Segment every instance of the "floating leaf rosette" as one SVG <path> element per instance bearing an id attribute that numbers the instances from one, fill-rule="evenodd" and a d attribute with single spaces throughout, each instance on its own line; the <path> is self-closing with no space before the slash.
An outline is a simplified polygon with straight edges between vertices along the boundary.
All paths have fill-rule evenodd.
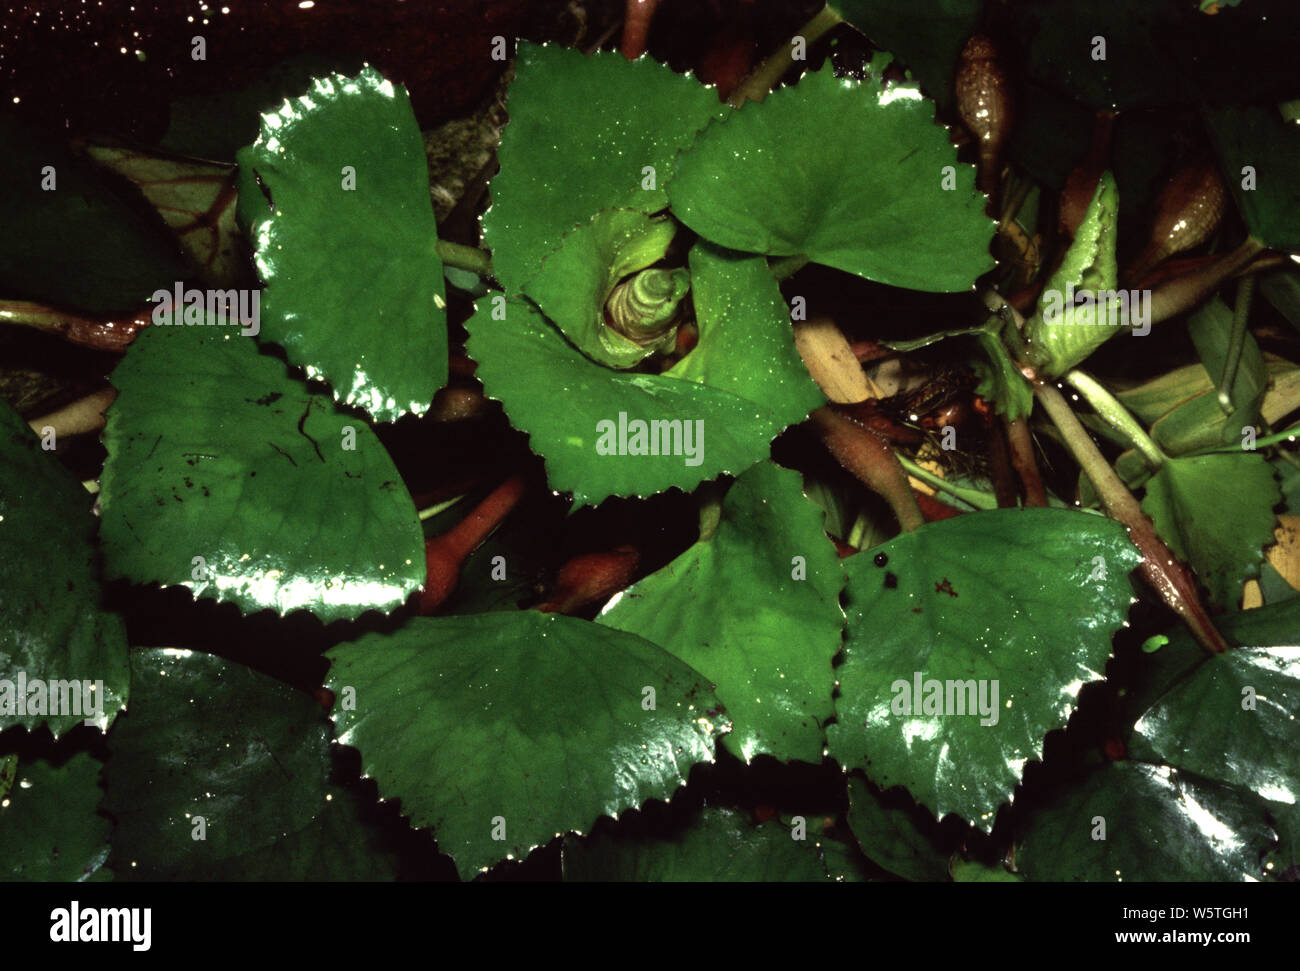
<path id="1" fill-rule="evenodd" d="M 669 218 L 653 219 L 634 209 L 605 210 L 567 236 L 562 246 L 546 260 L 540 274 L 525 286 L 525 292 L 578 349 L 596 362 L 619 368 L 630 368 L 653 353 L 672 348 L 679 303 L 689 288 L 689 273 L 684 269 L 650 269 L 651 265 L 663 259 L 676 232 L 676 224 Z"/>
<path id="2" fill-rule="evenodd" d="M 421 136 L 406 92 L 368 67 L 355 77 L 333 75 L 315 80 L 307 93 L 264 115 L 258 141 L 240 151 L 239 219 L 252 242 L 257 269 L 266 286 L 261 298 L 261 338 L 283 345 L 291 362 L 329 383 L 338 401 L 359 407 L 379 421 L 392 421 L 408 413 L 423 414 L 446 379 L 448 365 L 443 272 Z"/>
<path id="3" fill-rule="evenodd" d="M 598 364 L 576 349 L 531 305 L 497 295 L 481 302 L 469 324 L 468 352 L 479 364 L 478 375 L 491 395 L 500 397 L 514 426 L 529 434 L 531 447 L 546 459 L 550 483 L 556 490 L 571 491 L 578 505 L 598 503 L 610 495 L 645 496 L 674 487 L 687 489 L 723 473 L 738 474 L 766 457 L 771 439 L 825 400 L 803 366 L 793 342 L 787 308 L 765 260 L 698 245 L 691 250 L 690 265 L 700 342 L 679 364 L 663 374 L 620 371 Z"/>

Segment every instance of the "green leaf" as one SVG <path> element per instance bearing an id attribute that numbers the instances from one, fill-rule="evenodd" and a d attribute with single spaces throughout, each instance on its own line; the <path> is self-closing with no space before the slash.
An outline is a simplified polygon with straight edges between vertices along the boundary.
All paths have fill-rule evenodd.
<path id="1" fill-rule="evenodd" d="M 557 247 L 564 235 L 605 208 L 627 207 L 649 214 L 668 205 L 664 187 L 669 180 L 675 155 L 711 117 L 720 117 L 730 109 L 718 101 L 716 91 L 645 56 L 631 63 L 614 51 L 585 56 L 573 49 L 520 43 L 507 105 L 510 120 L 503 132 L 499 154 L 501 171 L 491 182 L 492 205 L 481 220 L 497 279 L 514 295 L 539 271 L 543 258 Z"/>
<path id="2" fill-rule="evenodd" d="M 975 389 L 977 394 L 995 404 L 997 411 L 1011 421 L 1026 417 L 1033 411 L 1033 390 L 1010 355 L 995 329 L 984 328 L 976 335 L 983 357 L 972 360 L 972 367 L 979 379 L 979 383 Z"/>
<path id="3" fill-rule="evenodd" d="M 646 640 L 563 615 L 517 612 L 414 619 L 393 634 L 371 634 L 327 652 L 332 664 L 326 685 L 340 698 L 351 688 L 356 706 L 335 705 L 335 733 L 340 742 L 360 749 L 364 773 L 375 778 L 383 798 L 399 798 L 414 826 L 433 828 L 441 850 L 453 857 L 462 876 L 469 877 L 503 859 L 519 859 L 563 832 L 588 830 L 601 815 L 617 815 L 650 799 L 669 799 L 694 763 L 713 760 L 715 737 L 730 725 L 700 675 Z"/>
<path id="4" fill-rule="evenodd" d="M 105 809 L 116 818 L 112 864 L 119 878 L 153 880 L 206 880 L 210 869 L 246 854 L 269 851 L 278 841 L 305 829 L 325 810 L 329 767 L 329 734 L 318 704 L 311 697 L 250 669 L 207 654 L 175 648 L 133 649 L 132 671 L 135 689 L 129 716 L 121 719 L 109 737 L 110 758 L 105 768 Z M 201 816 L 203 838 L 195 838 Z"/>
<path id="5" fill-rule="evenodd" d="M 1100 678 L 1111 649 L 1111 636 L 1124 622 L 1133 591 L 1126 576 L 1140 560 L 1121 524 L 1085 513 L 1053 509 L 983 511 L 929 524 L 848 561 L 850 603 L 844 665 L 839 668 L 838 722 L 828 728 L 828 752 L 849 769 L 858 768 L 884 789 L 901 784 L 939 817 L 955 811 L 988 832 L 998 807 L 1010 799 L 1027 761 L 1041 757 L 1043 736 L 1067 723 L 1082 685 Z M 917 679 L 922 682 L 921 698 L 912 697 Z"/>
<path id="6" fill-rule="evenodd" d="M 952 105 L 954 81 L 958 57 L 966 41 L 978 26 L 982 4 L 980 0 L 921 0 L 903 5 L 884 4 L 870 0 L 836 0 L 833 6 L 851 23 L 882 49 L 893 52 L 918 80 L 923 91 L 945 109 Z"/>
<path id="7" fill-rule="evenodd" d="M 103 794 L 99 786 L 100 761 L 81 751 L 57 766 L 46 761 L 18 762 L 15 775 L 16 783 L 7 797 L 0 800 L 0 878 L 9 881 L 36 882 L 80 882 L 112 879 L 111 872 L 102 869 L 109 853 L 110 821 L 96 812 Z"/>
<path id="8" fill-rule="evenodd" d="M 537 277 L 524 286 L 524 291 L 579 350 L 598 363 L 626 369 L 664 347 L 662 341 L 634 342 L 605 323 L 606 304 L 619 281 L 663 259 L 677 230 L 671 219 L 653 219 L 633 209 L 616 209 L 603 211 L 567 235 L 559 249 L 548 257 Z M 672 301 L 673 308 L 684 294 L 688 283 L 684 282 Z M 667 343 L 670 348 L 676 332 L 667 333 Z"/>
<path id="9" fill-rule="evenodd" d="M 1193 673 L 1178 682 L 1137 721 L 1133 732 L 1145 744 L 1140 753 L 1150 752 L 1171 766 L 1280 804 L 1294 805 L 1300 802 L 1300 762 L 1294 755 L 1300 748 L 1300 732 L 1295 713 L 1300 710 L 1300 646 L 1241 647 L 1205 659 Z M 1296 632 L 1293 628 L 1288 637 L 1294 642 Z"/>
<path id="10" fill-rule="evenodd" d="M 94 167 L 74 158 L 63 146 L 32 132 L 12 117 L 0 114 L 0 182 L 6 189 L 0 196 L 0 224 L 10 229 L 0 241 L 0 288 L 7 299 L 17 297 L 104 314 L 137 311 L 159 287 L 169 288 L 187 275 L 185 263 L 162 223 L 146 211 L 127 204 Z"/>
<path id="11" fill-rule="evenodd" d="M 1261 877 L 1260 854 L 1272 843 L 1272 834 L 1259 801 L 1245 793 L 1170 768 L 1138 762 L 1120 762 L 1095 769 L 1077 783 L 1060 788 L 1031 818 L 1016 851 L 1017 868 L 1031 881 L 1062 882 L 1112 882 L 1239 881 Z M 1103 823 L 1105 839 L 1096 837 Z"/>
<path id="12" fill-rule="evenodd" d="M 276 840 L 273 844 L 204 866 L 195 878 L 210 881 L 257 882 L 391 882 L 399 877 L 400 858 L 364 815 L 371 808 L 357 792 L 330 787 L 320 814 L 303 828 Z"/>
<path id="13" fill-rule="evenodd" d="M 0 731 L 19 724 L 31 730 L 46 724 L 56 737 L 88 719 L 104 731 L 127 702 L 130 685 L 125 628 L 117 616 L 100 610 L 102 595 L 93 545 L 95 529 L 89 496 L 8 405 L 0 401 L 0 681 L 12 685 L 7 691 L 0 685 Z M 85 707 L 85 682 L 96 683 L 90 707 Z M 25 676 L 29 689 L 19 696 L 19 676 Z M 45 688 L 44 696 L 30 692 L 37 682 Z M 58 712 L 51 705 L 57 698 Z"/>
<path id="14" fill-rule="evenodd" d="M 1023 882 L 1023 878 L 999 866 L 991 866 L 975 861 L 969 861 L 962 859 L 957 859 L 952 862 L 951 873 L 953 882 L 996 883 L 1000 882 L 1015 883 Z"/>
<path id="15" fill-rule="evenodd" d="M 261 298 L 262 337 L 283 346 L 291 362 L 329 383 L 337 400 L 360 408 L 379 421 L 392 421 L 408 413 L 425 414 L 448 374 L 444 284 L 422 140 L 406 92 L 368 67 L 353 79 L 338 74 L 316 80 L 308 92 L 263 116 L 259 139 L 239 152 L 240 178 L 238 217 L 254 247 L 257 269 L 266 286 Z"/>
<path id="16" fill-rule="evenodd" d="M 479 364 L 477 375 L 490 395 L 501 399 L 513 425 L 531 436 L 531 447 L 545 458 L 552 489 L 572 492 L 577 506 L 598 503 L 609 496 L 647 496 L 675 486 L 685 490 L 722 473 L 739 474 L 767 456 L 770 440 L 824 400 L 799 359 L 778 287 L 763 259 L 693 247 L 690 262 L 700 339 L 695 349 L 669 372 L 659 375 L 615 371 L 597 364 L 574 349 L 539 313 L 526 304 L 496 296 L 480 306 L 469 322 L 468 352 Z M 650 441 L 651 422 L 681 422 L 681 434 L 654 456 Z M 635 422 L 648 423 L 638 440 Z M 631 454 L 642 446 L 647 454 Z"/>
<path id="17" fill-rule="evenodd" d="M 1176 3 L 1164 0 L 1119 4 L 1099 4 L 1094 0 L 1046 0 L 1033 4 L 1017 4 L 1010 12 L 1012 28 L 1028 56 L 1024 68 L 1030 79 L 1067 93 L 1096 110 L 1115 110 L 1159 105 L 1186 99 L 1192 95 L 1188 80 L 1178 69 L 1168 38 L 1184 36 L 1188 26 Z"/>
<path id="18" fill-rule="evenodd" d="M 709 245 L 701 240 L 690 252 L 689 261 L 692 278 L 692 294 L 699 334 L 697 346 L 665 375 L 710 386 L 754 402 L 776 431 L 800 421 L 826 400 L 807 370 L 793 342 L 789 310 L 765 260 Z"/>
<path id="19" fill-rule="evenodd" d="M 984 214 L 985 197 L 974 190 L 974 167 L 959 163 L 945 130 L 934 124 L 934 106 L 913 85 L 837 80 L 828 67 L 805 75 L 796 86 L 777 90 L 760 103 L 751 102 L 725 120 L 712 122 L 681 157 L 668 192 L 675 216 L 710 241 L 734 249 L 774 256 L 799 256 L 888 285 L 938 292 L 966 291 L 994 263 L 988 251 L 994 225 Z M 944 183 L 953 174 L 956 188 L 945 192 Z"/>
<path id="20" fill-rule="evenodd" d="M 949 877 L 947 859 L 939 843 L 937 822 L 930 817 L 927 825 L 917 821 L 917 814 L 926 812 L 913 807 L 909 809 L 888 798 L 855 773 L 848 777 L 849 810 L 847 821 L 865 855 L 886 870 L 912 881 L 946 882 Z"/>
<path id="21" fill-rule="evenodd" d="M 1269 247 L 1286 250 L 1300 250 L 1300 229 L 1294 214 L 1300 210 L 1300 126 L 1284 121 L 1275 108 L 1243 106 L 1206 111 L 1207 125 L 1227 178 L 1227 183 L 1252 235 Z M 1255 179 L 1250 189 L 1242 186 L 1247 177 L 1246 165 Z"/>
<path id="22" fill-rule="evenodd" d="M 1269 809 L 1274 821 L 1274 826 L 1279 838 L 1279 845 L 1265 861 L 1265 870 L 1276 879 L 1294 881 L 1300 879 L 1300 805 L 1270 804 Z"/>
<path id="23" fill-rule="evenodd" d="M 1025 333 L 1032 361 L 1048 376 L 1057 377 L 1083 361 L 1105 342 L 1130 325 L 1127 304 L 1116 302 L 1115 291 L 1118 281 L 1116 254 L 1118 197 L 1113 176 L 1107 171 L 1101 178 L 1085 215 L 1061 264 L 1049 280 L 1041 295 L 1034 315 L 1026 322 Z"/>
<path id="24" fill-rule="evenodd" d="M 1271 468 L 1261 455 L 1245 452 L 1238 454 L 1212 454 L 1168 459 L 1147 483 L 1142 508 L 1153 519 L 1156 531 L 1178 557 L 1189 563 L 1208 588 L 1215 603 L 1233 608 L 1241 602 L 1242 586 L 1246 579 L 1258 577 L 1265 547 L 1272 542 L 1276 518 L 1271 508 L 1282 499 Z M 1226 488 L 1231 488 L 1232 501 L 1224 501 Z"/>
<path id="25" fill-rule="evenodd" d="M 382 444 L 361 420 L 346 415 L 287 375 L 283 362 L 258 353 L 255 342 L 219 327 L 151 326 L 140 333 L 111 377 L 119 395 L 109 411 L 104 439 L 108 454 L 101 480 L 102 538 L 108 574 L 137 582 L 187 586 L 197 595 L 235 603 L 244 611 L 309 609 L 324 621 L 356 617 L 370 609 L 392 610 L 425 582 L 423 539 L 414 504 Z"/>
<path id="26" fill-rule="evenodd" d="M 815 841 L 792 839 L 791 831 L 775 819 L 756 825 L 750 822 L 745 813 L 729 808 L 704 808 L 688 826 L 667 838 L 641 839 L 603 833 L 584 839 L 566 838 L 563 851 L 564 880 L 571 882 L 712 882 L 731 883 L 754 882 L 826 882 L 828 878 Z"/>
<path id="27" fill-rule="evenodd" d="M 726 495 L 717 528 L 667 566 L 623 591 L 601 614 L 599 622 L 654 641 L 712 681 L 734 724 L 724 744 L 747 762 L 760 753 L 787 760 L 821 763 L 825 724 L 833 714 L 831 660 L 840 648 L 844 617 L 837 601 L 845 579 L 834 548 L 824 535 L 822 513 L 803 496 L 800 475 L 764 461 L 740 477 Z"/>

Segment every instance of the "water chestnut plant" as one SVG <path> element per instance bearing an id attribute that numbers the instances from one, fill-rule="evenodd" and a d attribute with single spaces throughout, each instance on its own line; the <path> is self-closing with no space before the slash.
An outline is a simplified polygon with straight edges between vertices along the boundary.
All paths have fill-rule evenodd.
<path id="1" fill-rule="evenodd" d="M 490 146 L 470 177 L 442 180 L 439 152 L 480 156 L 422 118 L 402 77 L 369 63 L 296 64 L 228 95 L 177 103 L 163 144 L 51 136 L 20 114 L 4 115 L 6 218 L 37 237 L 0 243 L 0 324 L 58 357 L 94 350 L 92 387 L 29 396 L 11 379 L 0 412 L 0 857 L 7 878 L 27 880 L 388 880 L 392 879 L 1222 881 L 1297 879 L 1300 583 L 1294 419 L 1300 410 L 1300 130 L 1288 57 L 1266 26 L 1296 16 L 1276 3 L 1153 3 L 1148 16 L 1088 3 L 772 3 L 781 38 L 759 53 L 727 36 L 675 48 L 671 8 L 645 4 L 605 38 L 496 37 L 482 56 L 508 50 L 497 94 L 470 125 Z M 227 157 L 195 142 L 186 111 L 230 134 Z"/>

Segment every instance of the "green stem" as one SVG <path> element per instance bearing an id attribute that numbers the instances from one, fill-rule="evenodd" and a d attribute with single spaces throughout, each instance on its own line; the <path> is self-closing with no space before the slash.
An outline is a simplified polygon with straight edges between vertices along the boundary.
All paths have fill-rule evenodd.
<path id="1" fill-rule="evenodd" d="M 1076 369 L 1065 374 L 1065 381 L 1083 396 L 1101 418 L 1122 435 L 1140 452 L 1153 469 L 1158 469 L 1167 461 L 1167 457 L 1136 420 L 1118 400 L 1096 380 L 1084 372 Z"/>
<path id="2" fill-rule="evenodd" d="M 455 505 L 466 497 L 462 494 L 419 511 L 419 519 L 423 521 L 433 517 Z"/>
<path id="3" fill-rule="evenodd" d="M 1097 447 L 1064 398 L 1054 385 L 1035 376 L 1032 381 L 1037 401 L 1060 432 L 1065 444 L 1092 483 L 1108 515 L 1128 527 L 1130 539 L 1142 555 L 1138 570 L 1164 601 L 1183 621 L 1200 644 L 1210 653 L 1222 653 L 1228 649 L 1222 634 L 1216 629 L 1201 601 L 1193 574 L 1174 555 L 1156 533 L 1153 524 L 1138 502 Z"/>
<path id="4" fill-rule="evenodd" d="M 790 69 L 794 63 L 792 42 L 787 42 L 765 60 L 736 88 L 728 102 L 734 108 L 738 108 L 748 100 L 761 101 Z M 795 35 L 804 39 L 806 49 L 811 47 L 822 37 L 844 19 L 828 4 L 799 29 Z"/>
<path id="5" fill-rule="evenodd" d="M 775 278 L 779 281 L 787 278 L 800 270 L 810 262 L 809 257 L 802 255 L 794 255 L 773 260 L 770 264 L 770 268 Z"/>
<path id="6" fill-rule="evenodd" d="M 997 508 L 997 501 L 995 496 L 977 489 L 955 485 L 919 465 L 901 453 L 896 453 L 900 463 L 907 472 L 916 478 L 969 504 L 977 509 L 986 510 Z"/>
<path id="7" fill-rule="evenodd" d="M 1285 430 L 1257 439 L 1255 445 L 1256 450 L 1287 442 L 1294 442 L 1300 439 L 1300 424 L 1296 424 Z M 1196 456 L 1210 454 L 1235 454 L 1243 450 L 1239 445 L 1225 445 L 1196 450 L 1186 454 Z"/>
<path id="8" fill-rule="evenodd" d="M 488 252 L 482 249 L 439 239 L 436 245 L 437 254 L 444 264 L 489 277 L 495 276 Z"/>
<path id="9" fill-rule="evenodd" d="M 1218 393 L 1218 402 L 1222 411 L 1227 415 L 1231 415 L 1234 409 L 1231 398 L 1231 393 L 1236 377 L 1246 333 L 1246 326 L 1255 285 L 1255 276 L 1251 274 L 1244 277 L 1238 285 L 1228 348 L 1223 374 Z"/>

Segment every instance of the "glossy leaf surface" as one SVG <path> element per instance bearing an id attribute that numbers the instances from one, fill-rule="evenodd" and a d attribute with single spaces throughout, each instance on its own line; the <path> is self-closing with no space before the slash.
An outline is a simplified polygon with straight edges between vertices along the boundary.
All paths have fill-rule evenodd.
<path id="1" fill-rule="evenodd" d="M 987 831 L 999 806 L 1010 799 L 1027 761 L 1040 757 L 1046 732 L 1065 726 L 1083 684 L 1100 679 L 1111 650 L 1111 636 L 1124 622 L 1133 592 L 1127 576 L 1139 559 L 1121 525 L 1097 516 L 1056 509 L 990 510 L 932 523 L 847 561 L 850 600 L 844 664 L 839 668 L 838 722 L 828 729 L 828 752 L 848 768 L 859 768 L 884 789 L 901 784 L 937 816 L 955 811 Z M 922 682 L 921 698 L 914 697 L 916 679 Z"/>
<path id="2" fill-rule="evenodd" d="M 796 86 L 777 90 L 761 103 L 749 103 L 725 120 L 712 122 L 680 158 L 668 192 L 674 215 L 711 242 L 737 250 L 774 256 L 799 256 L 885 284 L 935 292 L 963 291 L 994 264 L 988 250 L 994 224 L 983 213 L 985 197 L 974 189 L 974 168 L 959 162 L 943 128 L 934 124 L 934 105 L 911 84 L 878 85 L 874 80 L 860 82 L 835 78 L 829 67 L 805 75 Z M 950 175 L 953 190 L 943 188 Z"/>
<path id="3" fill-rule="evenodd" d="M 561 615 L 514 612 L 414 619 L 392 634 L 371 634 L 331 650 L 327 686 L 339 697 L 353 688 L 356 708 L 335 707 L 335 733 L 340 742 L 360 749 L 364 774 L 374 777 L 384 798 L 398 798 L 414 826 L 432 828 L 442 851 L 452 856 L 465 879 L 505 858 L 520 859 L 559 834 L 588 831 L 601 815 L 615 816 L 652 798 L 668 800 L 696 762 L 712 761 L 716 736 L 730 725 L 703 678 L 658 647 L 641 638 Z"/>
<path id="4" fill-rule="evenodd" d="M 1247 794 L 1166 767 L 1137 762 L 1119 762 L 1095 769 L 1078 782 L 1063 788 L 1034 815 L 1016 850 L 1017 867 L 1031 881 L 1070 882 L 1108 882 L 1237 881 L 1261 877 L 1260 855 L 1273 839 L 1261 805 Z M 1105 822 L 1105 839 L 1094 838 L 1100 820 Z"/>
<path id="5" fill-rule="evenodd" d="M 423 539 L 414 504 L 384 447 L 367 426 L 287 375 L 283 362 L 258 353 L 255 342 L 231 327 L 152 326 L 143 330 L 111 377 L 119 395 L 108 414 L 104 440 L 109 453 L 101 481 L 102 539 L 108 574 L 141 583 L 184 585 L 197 595 L 235 603 L 246 613 L 268 608 L 283 613 L 307 608 L 323 620 L 357 617 L 368 609 L 392 610 L 425 581 Z"/>
<path id="6" fill-rule="evenodd" d="M 239 218 L 254 248 L 257 269 L 266 287 L 261 296 L 261 338 L 284 346 L 290 361 L 329 383 L 338 401 L 359 407 L 379 421 L 392 421 L 407 413 L 424 414 L 447 377 L 447 341 L 443 276 L 422 139 L 405 90 L 368 68 L 352 79 L 338 74 L 315 80 L 307 93 L 264 115 L 258 141 L 240 151 Z"/>

